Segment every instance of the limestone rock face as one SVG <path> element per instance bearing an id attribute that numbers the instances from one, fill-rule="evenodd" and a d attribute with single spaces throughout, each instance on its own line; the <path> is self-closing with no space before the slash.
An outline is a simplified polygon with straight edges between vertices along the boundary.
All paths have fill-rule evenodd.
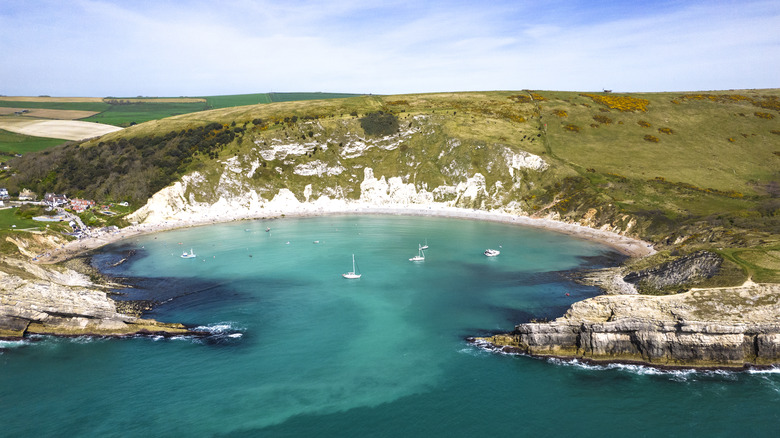
<path id="1" fill-rule="evenodd" d="M 709 278 L 715 275 L 720 267 L 722 260 L 717 254 L 707 251 L 701 251 L 682 257 L 678 259 L 650 269 L 628 274 L 624 278 L 625 281 L 632 284 L 639 284 L 643 283 L 653 289 L 662 289 L 669 286 L 683 285 L 702 278 Z"/>
<path id="2" fill-rule="evenodd" d="M 0 271 L 0 338 L 19 337 L 31 333 L 65 335 L 126 335 L 145 331 L 152 332 L 185 333 L 187 328 L 178 324 L 166 324 L 122 314 L 117 311 L 114 301 L 107 297 L 106 293 L 83 284 L 74 284 L 74 279 L 82 279 L 76 283 L 86 282 L 81 275 L 69 270 L 55 273 L 35 265 L 34 270 L 42 277 L 38 278 L 21 277 Z"/>
<path id="3" fill-rule="evenodd" d="M 661 366 L 694 367 L 742 367 L 746 365 L 770 365 L 780 363 L 780 285 L 747 283 L 743 287 L 691 291 L 686 293 L 661 297 L 637 295 L 603 295 L 573 304 L 564 316 L 548 323 L 530 323 L 517 325 L 513 333 L 482 339 L 498 348 L 540 356 L 553 356 L 586 359 L 599 361 L 638 362 Z"/>

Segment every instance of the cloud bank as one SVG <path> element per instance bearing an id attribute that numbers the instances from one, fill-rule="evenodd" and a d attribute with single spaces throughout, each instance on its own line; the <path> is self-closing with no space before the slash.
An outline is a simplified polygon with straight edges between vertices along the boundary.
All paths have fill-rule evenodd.
<path id="1" fill-rule="evenodd" d="M 17 2 L 0 6 L 0 48 L 4 56 L 0 71 L 0 95 L 106 96 L 186 96 L 283 91 L 319 91 L 387 94 L 426 92 L 507 89 L 667 91 L 778 87 L 777 73 L 780 69 L 780 4 L 771 1 L 674 3 L 660 1 L 637 4 L 578 2 L 438 2 L 434 3 L 345 1 L 334 4 L 325 1 L 285 2 L 238 0 L 221 1 L 74 1 Z"/>

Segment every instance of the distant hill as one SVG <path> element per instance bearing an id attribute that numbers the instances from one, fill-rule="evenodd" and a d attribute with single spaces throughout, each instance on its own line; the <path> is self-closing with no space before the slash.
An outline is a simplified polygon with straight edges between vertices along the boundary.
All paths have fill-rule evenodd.
<path id="1" fill-rule="evenodd" d="M 610 229 L 652 241 L 663 250 L 659 258 L 704 248 L 717 251 L 741 273 L 724 282 L 741 280 L 748 273 L 758 280 L 780 282 L 780 91 L 773 89 L 674 93 L 625 94 L 536 91 L 508 91 L 347 97 L 340 99 L 267 103 L 214 109 L 142 123 L 92 141 L 59 147 L 11 161 L 13 170 L 1 175 L 0 184 L 13 193 L 25 187 L 41 193 L 51 191 L 99 199 L 128 200 L 138 207 L 163 188 L 186 177 L 185 200 L 207 204 L 253 192 L 267 201 L 284 188 L 302 202 L 323 196 L 357 200 L 369 168 L 373 176 L 404 185 L 415 197 L 469 208 L 499 209 Z M 248 102 L 262 94 L 212 100 L 210 105 Z"/>
<path id="2" fill-rule="evenodd" d="M 78 120 L 124 127 L 172 116 L 214 109 L 262 103 L 285 102 L 290 101 L 340 98 L 359 96 L 351 93 L 292 92 L 288 93 L 267 93 L 190 97 L 61 97 L 39 96 L 0 96 L 0 162 L 15 154 L 41 150 L 66 141 L 68 137 L 57 137 L 59 131 L 43 132 L 35 136 L 28 135 L 16 129 L 20 124 L 25 125 L 27 120 Z M 97 127 L 95 132 L 106 132 Z"/>

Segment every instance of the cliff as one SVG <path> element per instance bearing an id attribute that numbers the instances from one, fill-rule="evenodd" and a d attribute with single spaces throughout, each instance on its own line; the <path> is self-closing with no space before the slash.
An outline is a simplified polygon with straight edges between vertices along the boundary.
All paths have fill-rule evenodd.
<path id="1" fill-rule="evenodd" d="M 603 295 L 573 304 L 564 316 L 548 323 L 529 323 L 517 325 L 513 332 L 474 340 L 505 352 L 523 353 L 534 356 L 570 358 L 598 362 L 639 362 L 655 366 L 672 367 L 739 368 L 746 366 L 764 366 L 780 363 L 780 285 L 747 283 L 741 287 L 692 290 L 685 293 L 660 297 L 637 295 Z"/>
<path id="2" fill-rule="evenodd" d="M 69 269 L 45 268 L 20 261 L 6 258 L 2 260 L 3 270 L 0 270 L 0 338 L 19 338 L 29 334 L 46 334 L 70 336 L 88 335 L 119 336 L 141 333 L 154 333 L 179 334 L 189 332 L 183 325 L 163 323 L 148 319 L 143 319 L 118 312 L 116 303 L 83 275 Z"/>

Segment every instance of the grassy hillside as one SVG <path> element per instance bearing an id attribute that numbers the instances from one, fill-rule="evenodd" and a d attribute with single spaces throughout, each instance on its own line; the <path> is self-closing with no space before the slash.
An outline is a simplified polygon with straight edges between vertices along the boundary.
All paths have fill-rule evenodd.
<path id="1" fill-rule="evenodd" d="M 437 201 L 456 201 L 451 191 L 433 189 L 454 186 L 479 173 L 485 177 L 485 193 L 471 199 L 457 199 L 459 206 L 486 209 L 511 206 L 531 214 L 619 229 L 656 243 L 662 250 L 659 259 L 704 248 L 717 251 L 742 274 L 719 280 L 737 282 L 749 274 L 762 281 L 780 281 L 777 265 L 780 248 L 780 90 L 745 90 L 724 92 L 627 94 L 527 91 L 453 93 L 350 97 L 341 99 L 285 102 L 217 109 L 146 122 L 83 144 L 58 147 L 49 152 L 16 160 L 13 164 L 16 175 L 5 174 L 1 183 L 13 191 L 23 187 L 102 199 L 127 200 L 138 206 L 159 189 L 194 171 L 204 180 L 191 194 L 199 202 L 213 202 L 233 190 L 236 197 L 250 189 L 269 200 L 280 188 L 290 189 L 300 200 L 306 199 L 305 186 L 311 185 L 311 196 L 358 198 L 364 168 L 371 167 L 376 177 L 399 177 L 419 190 L 432 190 Z M 527 153 L 539 156 L 549 165 L 542 171 L 507 166 L 508 156 Z M 226 167 L 234 166 L 232 186 L 222 186 Z M 282 144 L 302 152 L 291 154 L 274 149 Z"/>

